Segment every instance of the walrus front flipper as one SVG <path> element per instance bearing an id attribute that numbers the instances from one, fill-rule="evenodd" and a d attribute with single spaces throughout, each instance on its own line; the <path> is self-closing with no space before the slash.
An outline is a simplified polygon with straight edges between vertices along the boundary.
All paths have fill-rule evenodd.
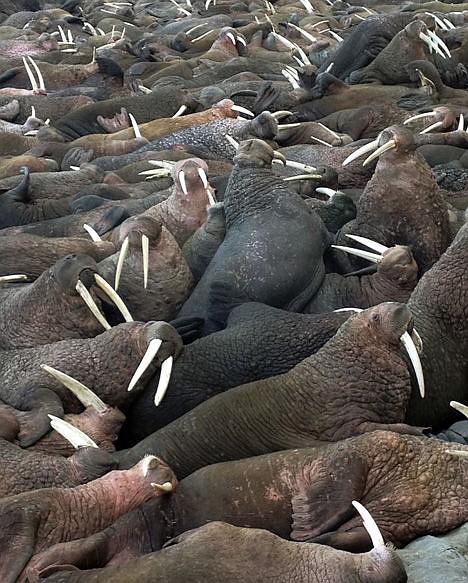
<path id="1" fill-rule="evenodd" d="M 47 414 L 52 414 L 61 418 L 64 413 L 63 406 L 59 396 L 52 390 L 47 387 L 39 387 L 35 386 L 30 389 L 26 388 L 22 401 L 18 407 L 18 417 L 20 421 L 20 432 L 18 438 L 20 447 L 26 448 L 32 445 L 50 431 L 50 420 Z"/>
<path id="2" fill-rule="evenodd" d="M 359 459 L 346 456 L 342 459 L 331 459 L 325 458 L 319 461 L 317 466 L 312 469 L 312 485 L 292 498 L 292 524 L 291 539 L 297 541 L 305 541 L 336 529 L 342 524 L 348 521 L 355 513 L 351 500 L 360 500 L 366 488 L 367 469 L 364 463 Z"/>
<path id="3" fill-rule="evenodd" d="M 33 554 L 36 540 L 36 535 L 39 522 L 38 517 L 36 512 L 30 508 L 22 508 L 14 503 L 10 509 L 2 515 L 2 527 L 0 535 L 0 554 L 2 558 L 0 565 L 0 580 L 4 583 L 15 583 L 26 565 Z"/>
<path id="4" fill-rule="evenodd" d="M 201 337 L 202 329 L 205 321 L 203 318 L 195 317 L 189 317 L 185 318 L 178 318 L 173 320 L 168 323 L 173 326 L 181 337 L 184 344 L 188 344 Z"/>

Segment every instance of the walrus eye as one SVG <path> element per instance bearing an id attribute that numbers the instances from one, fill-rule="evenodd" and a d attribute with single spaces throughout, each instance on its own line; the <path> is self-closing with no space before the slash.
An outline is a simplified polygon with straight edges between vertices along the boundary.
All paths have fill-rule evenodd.
<path id="1" fill-rule="evenodd" d="M 380 321 L 380 315 L 378 313 L 374 313 L 372 316 L 371 320 L 376 323 L 379 323 Z"/>

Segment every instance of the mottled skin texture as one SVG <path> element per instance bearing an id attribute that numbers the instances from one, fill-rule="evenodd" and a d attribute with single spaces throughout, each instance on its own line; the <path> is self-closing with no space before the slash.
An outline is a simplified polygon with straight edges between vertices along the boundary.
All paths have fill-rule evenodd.
<path id="1" fill-rule="evenodd" d="M 409 433 L 419 431 L 402 423 L 410 391 L 410 375 L 399 349 L 399 339 L 409 323 L 410 314 L 405 305 L 388 303 L 369 309 L 349 318 L 331 340 L 326 343 L 317 353 L 304 360 L 287 373 L 237 387 L 210 399 L 165 427 L 149 436 L 134 447 L 116 454 L 122 467 L 130 466 L 142 451 L 157 451 L 171 466 L 181 479 L 196 469 L 212 463 L 245 457 L 293 447 L 312 446 L 321 441 L 336 441 L 353 435 L 380 428 Z"/>
<path id="2" fill-rule="evenodd" d="M 286 183 L 272 172 L 271 167 L 274 151 L 268 144 L 259 140 L 248 140 L 242 143 L 234 160 L 235 164 L 224 195 L 224 206 L 226 221 L 226 236 L 192 294 L 180 311 L 181 316 L 195 315 L 206 318 L 204 334 L 220 329 L 210 313 L 213 306 L 208 294 L 214 282 L 221 282 L 231 288 L 236 297 L 242 296 L 278 307 L 299 310 L 320 284 L 324 276 L 323 253 L 329 243 L 328 234 L 317 216 L 310 212 L 302 199 L 287 188 Z"/>
<path id="3" fill-rule="evenodd" d="M 315 211 L 317 215 L 321 218 L 327 230 L 331 233 L 335 233 L 340 230 L 343 225 L 356 217 L 356 206 L 351 197 L 341 192 L 335 192 L 332 198 L 326 202 L 315 198 L 311 198 L 305 199 L 306 204 Z"/>
<path id="4" fill-rule="evenodd" d="M 426 398 L 421 402 L 414 393 L 410 401 L 407 417 L 410 423 L 428 425 L 438 428 L 446 427 L 456 416 L 449 405 L 449 400 L 468 401 L 468 341 L 466 332 L 468 320 L 468 225 L 464 224 L 451 245 L 432 268 L 423 277 L 412 294 L 408 303 L 415 319 L 415 325 L 423 340 L 423 350 L 421 358 L 426 380 Z"/>
<path id="5" fill-rule="evenodd" d="M 14 583 L 33 554 L 45 549 L 54 544 L 90 535 L 101 530 L 111 524 L 121 515 L 133 509 L 145 501 L 161 493 L 152 486 L 151 482 L 161 483 L 169 481 L 175 486 L 176 478 L 170 469 L 160 460 L 155 460 L 155 464 L 143 475 L 143 461 L 128 471 L 114 471 L 85 485 L 69 489 L 59 488 L 48 488 L 7 497 L 0 501 L 0 512 L 3 527 L 0 537 L 0 553 L 1 559 L 0 574 L 4 583 Z"/>
<path id="6" fill-rule="evenodd" d="M 417 282 L 418 267 L 409 248 L 402 246 L 395 246 L 384 252 L 382 260 L 377 264 L 377 272 L 371 275 L 355 276 L 346 277 L 335 273 L 327 274 L 319 290 L 303 311 L 307 313 L 325 312 L 344 307 L 366 308 L 385 301 L 407 302 Z"/>
<path id="7" fill-rule="evenodd" d="M 405 583 L 407 578 L 403 564 L 394 551 L 386 547 L 381 547 L 368 553 L 356 555 L 318 545 L 298 544 L 283 540 L 264 530 L 240 528 L 215 521 L 199 529 L 187 532 L 173 540 L 170 546 L 157 553 L 152 553 L 131 562 L 124 566 L 110 567 L 104 570 L 92 570 L 81 573 L 66 571 L 53 574 L 45 580 L 49 583 L 125 583 L 135 575 L 141 583 L 185 583 L 189 580 L 198 581 L 224 581 L 228 583 L 266 583 L 273 580 L 279 583 Z M 27 572 L 34 576 L 37 571 L 33 568 Z M 54 550 L 61 552 L 58 545 Z"/>
<path id="8" fill-rule="evenodd" d="M 26 450 L 4 440 L 0 440 L 2 482 L 0 488 L 0 498 L 42 488 L 56 487 L 71 488 L 95 479 L 116 468 L 116 464 L 111 455 L 100 449 L 87 447 L 78 449 L 75 454 L 68 458 L 52 453 L 47 454 L 35 451 Z"/>
<path id="9" fill-rule="evenodd" d="M 189 295 L 193 285 L 193 277 L 176 241 L 166 228 L 153 218 L 145 215 L 128 219 L 119 227 L 120 244 L 128 236 L 129 246 L 123 267 L 118 289 L 119 294 L 125 302 L 133 318 L 140 321 L 159 320 L 168 321 L 175 317 L 180 307 Z M 99 265 L 100 274 L 113 286 L 119 254 L 117 253 L 105 259 Z M 149 237 L 149 254 L 148 283 L 145 290 L 143 275 L 142 235 Z"/>
<path id="10" fill-rule="evenodd" d="M 353 83 L 379 82 L 386 85 L 401 84 L 408 83 L 412 80 L 405 69 L 405 65 L 414 60 L 426 59 L 425 44 L 419 37 L 420 32 L 427 34 L 427 26 L 421 21 L 412 21 L 405 28 L 396 34 L 390 42 L 376 57 L 371 63 L 364 68 L 352 72 L 349 76 L 349 83 Z"/>
<path id="11" fill-rule="evenodd" d="M 84 253 L 92 257 L 98 262 L 115 251 L 114 245 L 108 241 L 94 242 L 87 238 L 72 237 L 66 238 L 50 238 L 24 234 L 19 234 L 12 237 L 0 237 L 0 271 L 3 276 L 20 272 L 34 279 L 38 277 L 53 264 L 66 255 Z"/>
<path id="12" fill-rule="evenodd" d="M 258 303 L 245 303 L 233 309 L 228 318 L 226 328 L 185 346 L 183 353 L 175 363 L 166 396 L 156 410 L 153 406 L 158 380 L 157 374 L 150 380 L 144 390 L 127 411 L 127 422 L 122 432 L 125 436 L 124 441 L 127 445 L 133 444 L 215 395 L 230 388 L 256 380 L 273 376 L 286 372 L 302 360 L 317 351 L 330 339 L 349 316 L 350 312 L 308 316 L 285 311 Z M 216 303 L 224 301 L 221 296 Z"/>
<path id="13" fill-rule="evenodd" d="M 45 272 L 33 283 L 22 286 L 15 290 L 6 290 L 0 293 L 0 348 L 4 350 L 24 348 L 56 342 L 68 338 L 87 338 L 95 336 L 103 331 L 103 327 L 91 312 L 75 288 L 79 279 L 90 292 L 99 306 L 100 302 L 96 295 L 94 274 L 98 272 L 98 266 L 92 258 L 83 254 L 66 256 Z"/>
<path id="14" fill-rule="evenodd" d="M 391 139 L 396 140 L 397 144 L 395 148 L 384 153 L 380 157 L 374 172 L 357 204 L 357 217 L 343 228 L 339 240 L 340 244 L 345 244 L 344 232 L 364 236 L 388 246 L 396 244 L 406 245 L 410 247 L 421 273 L 427 271 L 437 260 L 449 245 L 450 235 L 447 206 L 432 175 L 430 168 L 422 157 L 416 152 L 412 132 L 402 126 L 392 126 L 383 132 L 379 145 Z"/>
<path id="15" fill-rule="evenodd" d="M 5 403 L 23 411 L 28 421 L 29 432 L 20 438 L 22 445 L 28 446 L 44 435 L 49 429 L 48 412 L 61 417 L 64 412 L 80 413 L 82 407 L 74 396 L 58 382 L 40 368 L 40 364 L 47 364 L 77 379 L 91 389 L 108 404 L 124 409 L 144 385 L 151 373 L 172 353 L 176 359 L 182 349 L 181 340 L 174 328 L 165 322 L 145 324 L 134 322 L 119 325 L 93 339 L 72 339 L 29 349 L 1 352 L 0 357 L 2 368 L 2 391 L 0 397 Z M 134 390 L 130 394 L 127 390 L 130 380 L 146 350 L 149 343 L 153 338 L 161 338 L 163 343 L 156 357 Z M 18 370 L 22 370 L 22 375 L 18 378 Z"/>

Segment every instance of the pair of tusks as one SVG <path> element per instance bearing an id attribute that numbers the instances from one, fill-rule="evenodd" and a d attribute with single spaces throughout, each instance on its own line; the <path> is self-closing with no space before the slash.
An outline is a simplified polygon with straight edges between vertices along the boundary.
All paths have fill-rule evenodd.
<path id="1" fill-rule="evenodd" d="M 147 477 L 149 470 L 158 465 L 159 465 L 160 461 L 156 456 L 152 455 L 148 455 L 143 458 L 142 471 L 144 477 Z M 167 481 L 162 484 L 155 483 L 151 483 L 151 486 L 156 490 L 166 492 L 170 492 L 173 490 L 173 486 L 171 482 Z"/>
<path id="2" fill-rule="evenodd" d="M 28 276 L 24 274 L 14 274 L 10 275 L 0 276 L 0 284 L 5 283 L 13 282 L 24 281 L 28 279 Z"/>
<path id="3" fill-rule="evenodd" d="M 264 0 L 264 3 L 267 11 L 271 12 L 272 14 L 276 14 L 276 10 L 273 4 L 267 0 Z"/>
<path id="4" fill-rule="evenodd" d="M 216 0 L 206 0 L 205 3 L 204 8 L 205 6 L 205 11 L 207 11 L 211 3 L 212 2 L 213 2 L 213 6 L 216 6 Z"/>
<path id="5" fill-rule="evenodd" d="M 23 63 L 31 84 L 33 91 L 39 91 L 46 92 L 46 90 L 43 77 L 40 71 L 38 66 L 32 58 L 33 57 L 28 56 L 27 58 L 23 56 Z M 30 63 L 35 71 L 37 75 L 37 81 L 31 68 Z M 30 64 L 28 62 L 29 59 Z"/>
<path id="6" fill-rule="evenodd" d="M 235 47 L 237 43 L 238 42 L 244 46 L 245 48 L 247 45 L 247 44 L 245 40 L 242 36 L 238 35 L 234 36 L 234 34 L 230 32 L 226 33 L 226 35 L 230 40 Z"/>
<path id="7" fill-rule="evenodd" d="M 403 122 L 404 126 L 408 124 L 415 120 L 428 118 L 438 116 L 438 112 L 432 111 L 430 112 L 418 114 L 409 118 Z M 432 130 L 443 125 L 444 122 L 438 121 L 419 132 L 421 134 L 427 133 Z M 457 127 L 457 131 L 468 131 L 468 124 L 466 130 L 464 130 L 464 117 L 463 113 L 460 113 L 459 119 Z"/>
<path id="8" fill-rule="evenodd" d="M 447 46 L 437 34 L 429 29 L 427 29 L 427 34 L 420 32 L 419 37 L 429 48 L 431 53 L 433 50 L 443 58 L 445 59 L 451 57 L 451 53 Z"/>
<path id="9" fill-rule="evenodd" d="M 292 51 L 297 51 L 300 58 L 296 57 L 295 55 L 291 53 L 291 56 L 295 59 L 299 66 L 309 66 L 311 63 L 309 59 L 303 50 L 298 44 L 291 41 L 286 38 L 275 31 L 272 31 L 271 34 L 275 38 L 285 46 Z"/>
<path id="10" fill-rule="evenodd" d="M 468 406 L 456 401 L 450 401 L 450 406 L 462 414 L 468 419 Z M 468 457 L 468 450 L 446 450 L 446 453 L 460 457 Z"/>
<path id="11" fill-rule="evenodd" d="M 359 148 L 352 153 L 342 162 L 342 166 L 345 166 L 356 159 L 362 155 L 367 153 L 372 152 L 364 161 L 361 166 L 365 166 L 385 152 L 391 149 L 396 147 L 396 141 L 393 139 L 391 139 L 379 147 L 379 143 L 380 133 L 377 138 L 369 143 Z"/>
<path id="12" fill-rule="evenodd" d="M 95 283 L 116 306 L 124 318 L 126 322 L 132 322 L 133 318 L 130 314 L 128 309 L 122 299 L 107 281 L 98 274 L 94 274 Z M 89 291 L 80 279 L 78 279 L 75 288 L 78 293 L 96 318 L 106 330 L 111 329 L 111 326 L 107 321 L 105 317 L 101 312 Z"/>
<path id="13" fill-rule="evenodd" d="M 362 244 L 363 245 L 378 252 L 377 253 L 373 253 L 360 249 L 338 245 L 331 245 L 331 247 L 368 260 L 374 263 L 379 263 L 382 259 L 383 253 L 390 248 L 365 237 L 350 234 L 346 234 L 347 237 Z"/>
<path id="14" fill-rule="evenodd" d="M 153 360 L 162 344 L 162 339 L 154 338 L 148 345 L 147 349 L 130 382 L 127 390 L 131 392 Z M 161 365 L 158 386 L 154 398 L 154 402 L 155 406 L 159 406 L 163 399 L 167 390 L 172 370 L 173 362 L 173 356 L 171 355 L 165 359 Z"/>
<path id="15" fill-rule="evenodd" d="M 447 30 L 456 28 L 454 24 L 449 20 L 446 18 L 440 19 L 436 14 L 428 12 L 425 12 L 425 14 L 430 16 L 433 17 L 436 23 L 441 29 L 446 31 Z"/>
<path id="16" fill-rule="evenodd" d="M 183 8 L 174 0 L 170 0 L 172 4 L 173 4 L 177 7 L 180 12 L 186 16 L 190 16 L 192 15 L 191 12 Z"/>
<path id="17" fill-rule="evenodd" d="M 317 172 L 317 168 L 305 164 L 290 160 L 287 160 L 284 155 L 277 151 L 274 151 L 272 163 L 280 163 L 286 166 L 306 172 L 311 173 Z M 239 142 L 230 135 L 225 133 L 226 140 L 237 150 L 239 146 Z"/>
<path id="18" fill-rule="evenodd" d="M 412 365 L 418 385 L 418 387 L 421 398 L 424 398 L 425 394 L 425 384 L 422 366 L 418 353 L 422 352 L 423 342 L 419 334 L 414 327 L 411 333 L 405 332 L 401 335 L 400 339 L 407 353 Z M 336 312 L 352 311 L 358 313 L 364 310 L 360 308 L 346 307 L 348 308 L 340 308 L 333 311 Z"/>
<path id="19" fill-rule="evenodd" d="M 149 239 L 147 235 L 143 234 L 141 236 L 142 255 L 143 265 L 143 277 L 144 289 L 146 289 L 148 283 L 149 261 Z M 114 288 L 117 290 L 119 285 L 122 270 L 124 261 L 126 257 L 128 251 L 129 241 L 128 234 L 124 240 L 121 247 L 116 268 Z"/>
<path id="20" fill-rule="evenodd" d="M 39 119 L 37 118 L 36 117 L 36 113 L 35 108 L 32 104 L 31 109 L 31 114 L 26 121 L 26 123 L 27 123 L 29 119 L 33 118 L 34 119 Z M 23 134 L 25 136 L 33 136 L 37 134 L 39 130 L 31 130 Z M 50 123 L 50 118 L 47 118 L 44 123 L 45 126 L 48 126 Z M 39 120 L 37 121 L 41 121 L 43 120 Z"/>

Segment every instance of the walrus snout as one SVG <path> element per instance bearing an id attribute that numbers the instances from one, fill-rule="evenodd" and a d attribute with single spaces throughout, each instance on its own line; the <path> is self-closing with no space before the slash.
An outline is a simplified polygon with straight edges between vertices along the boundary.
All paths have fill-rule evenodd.
<path id="1" fill-rule="evenodd" d="M 54 271 L 54 276 L 60 286 L 71 291 L 75 292 L 76 285 L 78 280 L 82 281 L 86 288 L 91 287 L 94 283 L 94 274 L 98 272 L 98 268 L 97 264 L 93 258 L 84 254 L 73 254 L 65 257 L 56 264 Z"/>

